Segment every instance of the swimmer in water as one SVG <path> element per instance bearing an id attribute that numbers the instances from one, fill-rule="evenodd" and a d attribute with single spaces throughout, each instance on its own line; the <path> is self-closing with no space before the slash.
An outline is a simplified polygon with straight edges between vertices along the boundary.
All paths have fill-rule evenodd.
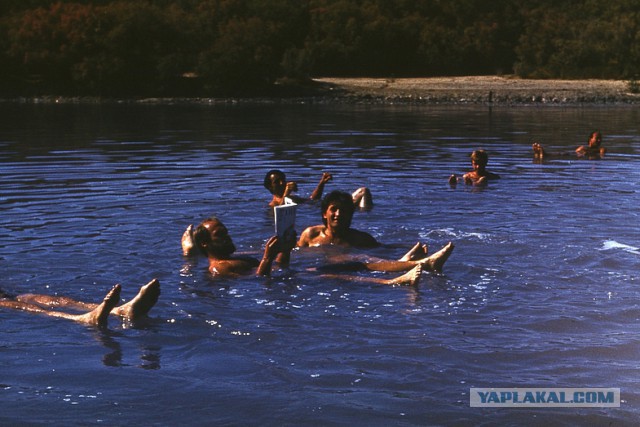
<path id="1" fill-rule="evenodd" d="M 584 146 L 584 144 L 575 149 L 575 154 L 579 158 L 585 158 L 591 160 L 598 160 L 604 158 L 607 150 L 605 147 L 602 147 L 602 135 L 600 131 L 593 131 L 589 136 L 588 145 Z M 568 153 L 550 153 L 545 150 L 539 142 L 534 142 L 532 145 L 534 156 L 534 160 L 540 161 L 554 157 L 566 157 Z"/>
<path id="2" fill-rule="evenodd" d="M 501 177 L 494 173 L 487 171 L 486 167 L 488 163 L 488 153 L 484 150 L 480 149 L 472 152 L 471 159 L 473 170 L 463 175 L 461 179 L 466 185 L 481 186 L 486 186 L 489 181 L 498 179 Z M 449 177 L 449 183 L 452 187 L 456 186 L 460 179 L 454 174 Z"/>
<path id="3" fill-rule="evenodd" d="M 288 266 L 291 251 L 295 245 L 295 235 L 289 237 L 289 241 L 282 241 L 276 236 L 271 237 L 266 243 L 264 253 L 261 260 L 245 255 L 234 255 L 236 248 L 225 225 L 216 217 L 210 217 L 205 220 L 192 231 L 192 226 L 189 226 L 183 235 L 182 242 L 183 253 L 188 256 L 196 249 L 206 256 L 209 262 L 209 271 L 214 276 L 234 276 L 250 274 L 255 274 L 261 276 L 270 276 L 273 262 L 277 259 L 281 267 Z"/>
<path id="4" fill-rule="evenodd" d="M 298 243 L 299 248 L 327 245 L 334 245 L 358 248 L 374 248 L 382 245 L 370 234 L 351 227 L 355 207 L 349 194 L 341 191 L 333 191 L 323 199 L 321 208 L 323 224 L 309 227 L 301 233 Z M 404 256 L 399 260 L 379 260 L 370 262 L 358 263 L 349 262 L 344 264 L 373 271 L 405 271 L 419 265 L 425 270 L 429 271 L 440 272 L 454 249 L 454 244 L 450 242 L 432 256 L 427 256 L 427 248 L 419 242 Z"/>
<path id="5" fill-rule="evenodd" d="M 298 191 L 297 182 L 286 182 L 286 175 L 281 170 L 271 170 L 265 175 L 264 182 L 264 186 L 272 195 L 272 199 L 269 204 L 270 207 L 278 206 L 284 204 L 286 196 L 296 203 L 303 203 L 309 200 L 316 201 L 321 199 L 324 189 L 326 183 L 332 179 L 332 175 L 326 172 L 323 173 L 319 183 L 308 199 L 297 196 L 291 193 Z M 352 193 L 353 203 L 362 209 L 371 209 L 373 205 L 372 196 L 370 190 L 366 187 L 360 187 Z"/>

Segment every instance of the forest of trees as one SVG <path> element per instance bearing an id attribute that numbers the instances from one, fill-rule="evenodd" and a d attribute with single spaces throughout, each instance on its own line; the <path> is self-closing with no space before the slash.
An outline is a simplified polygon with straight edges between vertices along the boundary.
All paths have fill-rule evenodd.
<path id="1" fill-rule="evenodd" d="M 420 76 L 512 74 L 535 78 L 601 78 L 632 79 L 640 72 L 640 0 L 537 0 L 245 0 L 1 0 L 0 5 L 0 93 L 1 97 L 41 95 L 94 96 L 197 96 L 261 94 L 281 78 L 302 82 L 313 76 L 415 77 Z"/>

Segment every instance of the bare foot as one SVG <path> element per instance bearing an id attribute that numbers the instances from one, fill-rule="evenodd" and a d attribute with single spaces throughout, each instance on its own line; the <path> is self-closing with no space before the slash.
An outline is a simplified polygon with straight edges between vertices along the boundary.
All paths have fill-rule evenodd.
<path id="1" fill-rule="evenodd" d="M 193 226 L 191 223 L 186 229 L 182 236 L 181 243 L 184 257 L 192 254 L 194 247 L 193 230 Z"/>
<path id="2" fill-rule="evenodd" d="M 84 323 L 95 325 L 102 327 L 106 326 L 109 314 L 113 308 L 117 305 L 120 300 L 121 285 L 116 284 L 107 294 L 102 302 L 94 310 L 82 315 L 71 315 L 63 313 L 51 312 L 50 315 L 54 316 L 67 318 L 73 320 Z"/>
<path id="3" fill-rule="evenodd" d="M 130 320 L 138 318 L 147 315 L 150 310 L 156 303 L 161 292 L 160 289 L 160 283 L 157 279 L 153 279 L 148 283 L 141 287 L 137 295 L 130 301 L 120 306 L 116 307 L 112 310 L 112 314 L 124 317 Z"/>
<path id="4" fill-rule="evenodd" d="M 386 284 L 394 286 L 397 285 L 402 285 L 417 286 L 419 282 L 422 270 L 422 265 L 418 264 L 412 269 L 406 273 L 394 279 L 391 279 L 384 282 Z"/>
<path id="5" fill-rule="evenodd" d="M 428 254 L 428 248 L 426 244 L 422 244 L 421 242 L 417 242 L 404 256 L 399 259 L 399 261 L 410 261 L 419 260 L 425 258 Z"/>
<path id="6" fill-rule="evenodd" d="M 451 241 L 440 250 L 427 258 L 420 264 L 427 269 L 434 272 L 441 272 L 444 265 L 447 260 L 453 251 L 454 247 L 453 243 Z"/>

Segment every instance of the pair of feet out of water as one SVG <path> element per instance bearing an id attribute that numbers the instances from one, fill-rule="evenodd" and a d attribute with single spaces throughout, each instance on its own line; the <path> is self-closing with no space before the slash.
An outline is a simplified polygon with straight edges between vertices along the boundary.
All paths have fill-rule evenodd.
<path id="1" fill-rule="evenodd" d="M 121 290 L 121 285 L 117 284 L 112 287 L 101 302 L 97 304 L 74 300 L 67 297 L 33 294 L 23 294 L 11 299 L 0 300 L 0 307 L 3 307 L 44 314 L 54 317 L 64 318 L 91 325 L 106 326 L 109 315 L 113 314 L 129 320 L 136 320 L 147 315 L 149 311 L 156 303 L 160 294 L 160 283 L 156 278 L 141 287 L 136 296 L 128 302 L 119 306 Z M 90 310 L 82 314 L 74 314 L 58 309 L 83 310 Z"/>

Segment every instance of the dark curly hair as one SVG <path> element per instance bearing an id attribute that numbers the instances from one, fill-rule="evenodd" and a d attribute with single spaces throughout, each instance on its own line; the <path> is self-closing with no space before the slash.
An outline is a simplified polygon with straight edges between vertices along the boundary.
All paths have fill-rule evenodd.
<path id="1" fill-rule="evenodd" d="M 350 226 L 352 216 L 355 211 L 355 207 L 352 196 L 348 193 L 338 190 L 334 190 L 325 196 L 322 201 L 321 206 L 321 211 L 323 218 L 323 224 L 327 225 L 326 219 L 324 218 L 324 214 L 330 205 L 333 204 L 339 206 L 349 218 L 348 222 Z"/>
<path id="2" fill-rule="evenodd" d="M 281 177 L 284 182 L 286 182 L 286 176 L 283 171 L 278 170 L 274 169 L 267 172 L 264 178 L 264 182 L 263 184 L 266 189 L 271 190 L 271 181 L 270 176 L 273 175 L 278 176 L 276 177 Z"/>
<path id="3" fill-rule="evenodd" d="M 486 166 L 488 162 L 488 154 L 485 150 L 481 149 L 472 152 L 471 157 L 472 161 L 474 161 L 477 165 Z"/>

